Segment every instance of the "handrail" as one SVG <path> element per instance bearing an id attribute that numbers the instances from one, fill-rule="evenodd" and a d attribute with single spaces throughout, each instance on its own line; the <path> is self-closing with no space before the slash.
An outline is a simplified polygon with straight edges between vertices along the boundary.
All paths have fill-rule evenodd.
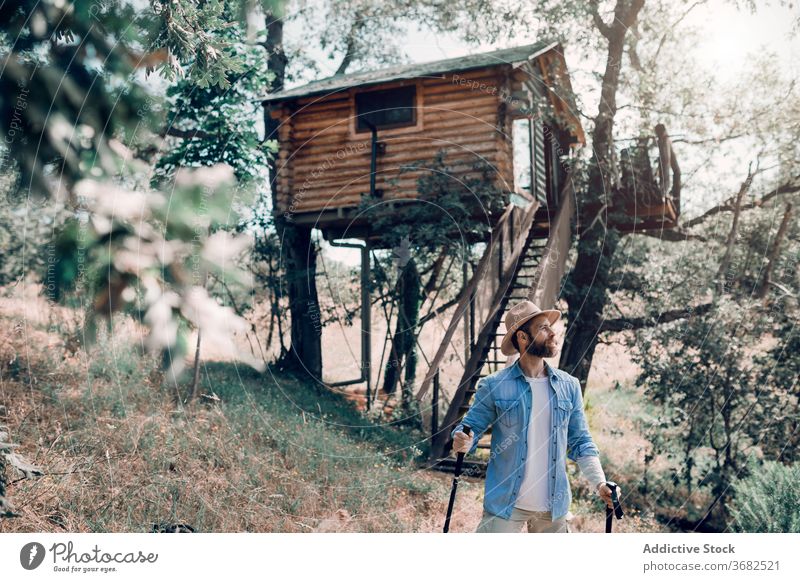
<path id="1" fill-rule="evenodd" d="M 510 203 L 492 231 L 489 242 L 480 260 L 473 276 L 465 289 L 447 328 L 444 336 L 434 357 L 431 361 L 428 371 L 416 395 L 416 399 L 420 401 L 426 394 L 435 375 L 439 368 L 458 325 L 466 313 L 468 304 L 477 285 L 484 277 L 491 259 L 495 255 L 498 245 L 502 244 L 501 234 L 506 225 L 511 219 L 516 206 Z M 532 201 L 523 218 L 525 229 L 529 226 L 539 205 L 538 201 Z M 514 250 L 511 261 L 512 268 L 522 249 L 518 246 Z"/>
<path id="2" fill-rule="evenodd" d="M 568 177 L 560 196 L 561 203 L 554 218 L 540 264 L 534 276 L 535 278 L 528 295 L 539 307 L 550 308 L 554 305 L 557 292 L 564 274 L 568 252 L 571 242 L 571 221 L 575 205 L 571 179 Z M 479 373 L 478 369 L 482 355 L 478 350 L 474 350 L 471 354 L 444 418 L 438 428 L 438 432 L 432 438 L 432 453 L 434 457 L 442 455 L 450 431 L 458 419 L 460 404 L 464 400 L 466 392 L 474 376 Z M 483 324 L 480 336 L 485 340 L 489 340 L 489 330 L 486 326 L 491 325 L 500 305 L 500 299 L 495 297 L 495 308 Z"/>
<path id="3" fill-rule="evenodd" d="M 565 273 L 566 261 L 571 243 L 570 226 L 575 204 L 572 180 L 568 177 L 560 194 L 560 205 L 558 209 L 540 262 L 535 273 L 529 296 L 534 303 L 544 309 L 551 309 L 555 303 L 558 289 Z M 554 273 L 553 277 L 545 277 L 545 273 Z"/>

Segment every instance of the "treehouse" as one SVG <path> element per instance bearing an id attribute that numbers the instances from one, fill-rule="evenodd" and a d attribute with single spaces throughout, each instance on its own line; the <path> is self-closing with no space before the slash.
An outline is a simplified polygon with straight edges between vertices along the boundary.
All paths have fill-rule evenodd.
<path id="1" fill-rule="evenodd" d="M 569 169 L 575 148 L 586 142 L 577 116 L 562 49 L 558 43 L 537 44 L 428 63 L 397 66 L 377 71 L 334 76 L 263 98 L 267 123 L 279 145 L 275 175 L 276 215 L 283 215 L 300 229 L 318 228 L 331 244 L 361 248 L 361 377 L 328 385 L 365 383 L 367 408 L 371 399 L 372 370 L 380 371 L 384 360 L 373 366 L 370 339 L 370 249 L 381 246 L 374 224 L 377 213 L 387 213 L 392 221 L 402 222 L 409 205 L 436 201 L 421 199 L 419 184 L 439 154 L 447 163 L 446 178 L 459 185 L 474 177 L 488 181 L 496 195 L 496 203 L 469 209 L 487 220 L 487 229 L 478 242 L 485 243 L 481 258 L 471 272 L 463 265 L 463 286 L 435 352 L 423 355 L 427 369 L 412 392 L 428 415 L 433 466 L 448 469 L 451 430 L 468 408 L 479 379 L 509 364 L 500 349 L 505 314 L 514 302 L 529 299 L 544 309 L 553 307 L 558 299 L 572 237 L 572 221 L 577 212 Z M 666 228 L 676 223 L 679 210 L 679 174 L 666 131 L 660 126 L 656 131 L 659 155 L 655 171 L 650 160 L 651 143 L 644 139 L 621 152 L 621 169 L 610 207 L 620 229 Z M 304 250 L 297 259 L 300 268 L 314 273 L 314 264 Z M 315 284 L 313 275 L 295 288 L 302 294 Z M 302 307 L 315 300 L 316 293 L 295 300 Z M 479 449 L 490 449 L 489 430 L 479 444 Z M 337 239 L 361 239 L 361 244 Z M 676 178 L 671 187 L 670 170 Z"/>
<path id="2" fill-rule="evenodd" d="M 274 185 L 277 197 L 276 213 L 282 213 L 299 225 L 314 225 L 328 240 L 342 237 L 371 239 L 372 212 L 388 212 L 402 221 L 402 206 L 418 199 L 418 181 L 440 153 L 454 184 L 467 182 L 489 167 L 489 178 L 499 198 L 487 218 L 492 227 L 515 194 L 523 204 L 535 199 L 552 210 L 556 208 L 574 146 L 584 143 L 584 133 L 576 115 L 562 50 L 558 43 L 539 43 L 520 47 L 421 64 L 402 65 L 375 71 L 338 75 L 264 97 L 265 112 L 276 122 L 279 151 Z M 374 202 L 367 212 L 362 204 L 365 197 Z M 486 208 L 475 207 L 475 215 L 486 215 Z"/>

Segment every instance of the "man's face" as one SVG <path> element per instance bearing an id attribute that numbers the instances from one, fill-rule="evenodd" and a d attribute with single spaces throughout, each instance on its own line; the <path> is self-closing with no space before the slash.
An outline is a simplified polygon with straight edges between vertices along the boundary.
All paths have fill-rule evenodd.
<path id="1" fill-rule="evenodd" d="M 534 318 L 528 322 L 524 328 L 528 335 L 526 339 L 529 343 L 525 346 L 525 353 L 535 357 L 549 358 L 555 356 L 558 351 L 558 346 L 555 332 L 550 325 L 547 316 L 542 315 Z"/>

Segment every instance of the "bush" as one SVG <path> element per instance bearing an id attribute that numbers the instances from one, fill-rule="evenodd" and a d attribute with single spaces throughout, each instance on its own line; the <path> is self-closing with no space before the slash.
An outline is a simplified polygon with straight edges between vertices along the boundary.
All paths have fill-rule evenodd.
<path id="1" fill-rule="evenodd" d="M 731 527 L 734 531 L 754 533 L 800 533 L 800 466 L 795 465 L 787 466 L 774 461 L 767 461 L 762 464 L 750 460 L 750 476 L 734 483 L 735 500 L 731 511 L 732 521 Z"/>

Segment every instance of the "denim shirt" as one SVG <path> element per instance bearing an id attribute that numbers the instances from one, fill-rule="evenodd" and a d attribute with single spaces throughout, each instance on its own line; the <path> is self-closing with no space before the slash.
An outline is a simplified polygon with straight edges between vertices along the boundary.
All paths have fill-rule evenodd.
<path id="1" fill-rule="evenodd" d="M 523 478 L 528 451 L 527 435 L 532 403 L 531 389 L 517 360 L 514 364 L 479 380 L 473 403 L 459 424 L 452 430 L 451 437 L 465 425 L 470 426 L 475 439 L 469 453 L 473 453 L 481 436 L 492 425 L 490 458 L 487 466 L 484 501 L 484 510 L 508 520 L 515 504 Z M 549 465 L 547 477 L 551 520 L 555 521 L 567 514 L 572 498 L 566 470 L 566 457 L 574 461 L 583 456 L 599 456 L 599 452 L 590 435 L 584 412 L 580 384 L 576 378 L 559 369 L 551 367 L 545 362 L 545 369 L 550 380 L 551 418 Z"/>

